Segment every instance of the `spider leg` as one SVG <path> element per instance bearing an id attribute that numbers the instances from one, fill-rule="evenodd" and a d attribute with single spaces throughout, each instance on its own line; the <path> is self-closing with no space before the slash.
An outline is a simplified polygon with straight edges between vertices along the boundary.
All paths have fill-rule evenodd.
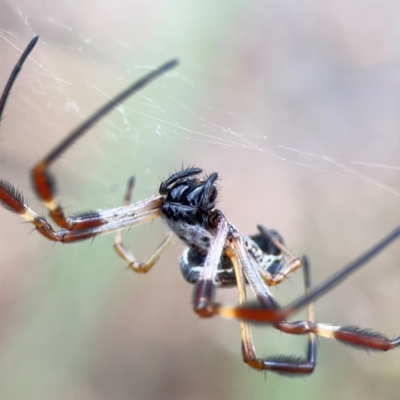
<path id="1" fill-rule="evenodd" d="M 52 163 L 89 129 L 123 101 L 141 89 L 153 80 L 178 64 L 178 60 L 173 60 L 152 71 L 134 83 L 114 98 L 108 102 L 74 130 L 56 147 L 32 169 L 31 174 L 34 188 L 46 207 L 49 211 L 51 217 L 60 227 L 70 231 L 75 230 L 86 230 L 98 227 L 108 223 L 102 217 L 101 213 L 89 213 L 76 217 L 66 217 L 60 205 L 54 198 L 55 190 L 54 179 L 48 170 Z M 36 43 L 37 38 L 34 38 L 26 49 L 12 73 L 2 97 L 0 104 L 3 108 L 11 87 L 23 63 Z M 27 210 L 23 210 L 20 203 L 17 198 L 8 202 L 9 208 L 21 214 Z M 8 184 L 0 183 L 0 198 L 10 197 L 11 193 L 7 189 Z M 35 225 L 39 228 L 40 224 L 33 218 Z"/>
<path id="2" fill-rule="evenodd" d="M 400 237 L 400 227 L 398 227 L 376 244 L 360 256 L 333 275 L 324 282 L 317 286 L 308 294 L 301 297 L 285 308 L 285 314 L 290 315 L 296 312 L 310 302 L 318 299 L 331 290 L 350 275 L 368 263 L 372 259 Z"/>
<path id="3" fill-rule="evenodd" d="M 388 351 L 400 346 L 400 336 L 393 339 L 389 339 L 382 334 L 374 331 L 356 326 L 334 326 L 329 324 L 315 323 L 308 321 L 297 321 L 292 323 L 284 322 L 280 322 L 275 325 L 276 328 L 285 333 L 299 335 L 313 333 L 319 336 L 337 340 L 338 341 L 356 348 L 367 350 L 373 350 Z"/>
<path id="4" fill-rule="evenodd" d="M 245 247 L 243 238 L 228 223 L 222 213 L 216 213 L 215 222 L 215 233 L 214 240 L 210 247 L 201 271 L 200 278 L 194 291 L 194 310 L 201 317 L 210 317 L 216 315 L 215 310 L 219 308 L 214 302 L 215 279 L 222 254 L 226 254 L 231 259 L 235 272 L 239 295 L 239 305 L 245 304 L 247 300 L 246 296 L 245 275 L 253 288 L 257 286 L 256 294 L 262 306 L 276 307 L 276 303 L 272 299 L 265 285 L 260 278 Z M 271 370 L 282 373 L 291 374 L 307 374 L 313 371 L 315 364 L 316 348 L 315 337 L 314 333 L 309 333 L 308 355 L 306 360 L 290 356 L 280 356 L 267 359 L 257 358 L 251 331 L 249 323 L 241 320 L 240 325 L 243 358 L 245 362 L 253 368 L 260 370 Z M 308 263 L 304 260 L 304 269 L 306 292 L 310 290 L 311 284 Z M 308 320 L 313 321 L 313 313 L 312 306 L 310 303 L 307 308 Z"/>
<path id="5" fill-rule="evenodd" d="M 284 246 L 283 241 L 279 233 L 273 230 L 268 230 L 264 227 L 258 226 L 260 233 L 248 237 L 244 236 L 245 246 L 253 259 L 253 265 L 257 270 L 262 279 L 267 285 L 272 286 L 282 282 L 286 277 L 290 273 L 301 267 L 301 260 L 297 258 Z M 206 256 L 194 249 L 189 247 L 183 253 L 180 259 L 180 265 L 182 274 L 187 281 L 192 284 L 197 282 L 204 264 Z M 216 283 L 221 287 L 227 287 L 236 286 L 236 275 L 230 258 L 224 254 L 221 260 L 220 266 L 216 278 Z M 284 265 L 284 256 L 291 259 L 288 265 Z"/>
<path id="6" fill-rule="evenodd" d="M 252 287 L 260 304 L 267 309 L 276 309 L 277 305 L 268 291 L 266 286 L 261 278 L 253 261 L 246 249 L 244 238 L 230 225 L 221 211 L 215 210 L 210 220 L 210 225 L 214 225 L 214 239 L 209 248 L 200 277 L 194 291 L 194 309 L 197 314 L 202 317 L 210 317 L 218 313 L 221 308 L 213 302 L 214 292 L 218 267 L 224 254 L 230 257 L 234 254 L 237 256 L 245 274 L 247 281 Z"/>
<path id="7" fill-rule="evenodd" d="M 114 248 L 118 255 L 125 260 L 128 264 L 129 268 L 136 272 L 141 273 L 146 273 L 152 268 L 169 246 L 174 242 L 174 236 L 171 232 L 153 253 L 140 263 L 138 263 L 136 259 L 130 250 L 126 248 L 122 240 L 123 229 L 118 229 L 115 237 L 114 244 Z M 134 187 L 135 179 L 133 175 L 128 181 L 126 192 L 124 197 L 123 206 L 127 206 L 130 204 Z"/>
<path id="8" fill-rule="evenodd" d="M 178 60 L 172 60 L 140 79 L 107 103 L 79 126 L 51 152 L 32 169 L 32 177 L 34 186 L 38 195 L 50 212 L 50 216 L 63 230 L 55 231 L 45 219 L 39 216 L 25 204 L 22 194 L 6 181 L 0 179 L 0 202 L 10 210 L 19 214 L 26 220 L 34 224 L 37 230 L 50 240 L 65 242 L 87 239 L 100 233 L 112 231 L 126 227 L 128 222 L 137 223 L 135 216 L 136 206 L 108 210 L 104 211 L 84 213 L 77 216 L 65 217 L 63 210 L 54 198 L 55 189 L 54 180 L 48 170 L 51 164 L 81 136 L 91 127 L 120 103 L 162 74 L 176 65 Z M 2 112 L 11 88 L 24 62 L 35 45 L 38 39 L 36 36 L 30 43 L 18 62 L 11 75 L 1 98 L 0 104 Z M 159 216 L 154 212 L 146 219 L 142 213 L 139 217 L 149 220 Z M 147 204 L 150 208 L 154 199 L 149 199 Z"/>
<path id="9" fill-rule="evenodd" d="M 28 57 L 38 41 L 39 37 L 35 36 L 30 42 L 24 51 L 21 55 L 10 76 L 7 82 L 0 100 L 0 121 L 2 118 L 3 112 L 9 95 L 11 91 L 13 85 L 18 75 L 22 68 L 24 63 Z"/>
<path id="10" fill-rule="evenodd" d="M 38 195 L 43 201 L 45 205 L 49 210 L 51 218 L 60 226 L 67 229 L 78 229 L 98 226 L 104 222 L 95 216 L 85 221 L 78 220 L 74 218 L 67 218 L 64 213 L 61 207 L 54 198 L 54 180 L 48 170 L 51 164 L 77 140 L 81 136 L 90 128 L 122 102 L 156 78 L 177 64 L 177 60 L 172 60 L 147 74 L 104 105 L 73 131 L 41 161 L 32 169 L 32 178 L 34 186 Z"/>
<path id="11" fill-rule="evenodd" d="M 303 359 L 299 357 L 285 355 L 281 355 L 270 357 L 263 359 L 256 356 L 255 348 L 250 326 L 247 322 L 241 320 L 240 324 L 243 360 L 254 369 L 263 370 L 270 370 L 281 374 L 300 375 L 312 373 L 315 367 L 316 355 L 316 342 L 314 333 L 309 333 L 307 359 Z M 237 278 L 236 277 L 239 294 L 239 304 L 242 305 L 247 302 L 246 293 L 246 288 L 243 273 L 239 265 L 238 259 L 234 254 L 231 258 Z M 306 294 L 309 292 L 311 285 L 309 264 L 304 257 L 303 262 L 304 281 Z M 312 303 L 307 305 L 307 316 L 308 320 L 313 321 L 314 317 Z"/>
<path id="12" fill-rule="evenodd" d="M 214 239 L 210 246 L 200 277 L 194 290 L 194 311 L 202 318 L 214 316 L 214 307 L 213 299 L 215 291 L 215 279 L 217 272 L 227 239 L 230 226 L 221 211 L 214 210 L 212 218 L 215 231 Z"/>
<path id="13" fill-rule="evenodd" d="M 98 212 L 99 218 L 103 221 L 102 225 L 75 230 L 62 229 L 57 231 L 49 224 L 45 218 L 41 217 L 25 203 L 22 194 L 6 181 L 0 180 L 0 203 L 8 209 L 18 214 L 25 220 L 33 224 L 40 233 L 50 240 L 54 241 L 67 243 L 87 239 L 101 234 L 131 227 L 147 222 L 160 217 L 160 207 L 162 200 L 162 196 L 155 196 L 139 202 L 130 205 Z M 84 214 L 75 218 L 84 221 L 93 214 Z"/>
<path id="14" fill-rule="evenodd" d="M 215 314 L 230 318 L 235 318 L 250 322 L 254 322 L 272 324 L 278 329 L 286 333 L 299 335 L 311 333 L 321 336 L 334 339 L 357 348 L 376 350 L 387 351 L 400 346 L 400 336 L 390 340 L 380 333 L 355 326 L 335 326 L 324 324 L 313 323 L 312 321 L 300 321 L 288 323 L 285 319 L 306 306 L 333 288 L 339 283 L 366 263 L 400 236 L 400 228 L 398 228 L 362 255 L 339 271 L 330 278 L 284 308 L 268 309 L 246 305 L 242 307 L 230 307 L 218 306 L 214 308 Z"/>
<path id="15" fill-rule="evenodd" d="M 273 245 L 281 251 L 285 256 L 289 258 L 289 263 L 282 268 L 277 271 L 271 272 L 264 270 L 258 266 L 257 267 L 259 273 L 264 282 L 269 286 L 274 286 L 280 283 L 285 280 L 287 276 L 295 271 L 301 267 L 303 262 L 298 258 L 272 235 L 268 230 L 268 229 L 261 225 L 258 225 L 257 227 L 261 235 L 265 236 L 269 240 L 273 243 Z"/>
<path id="16" fill-rule="evenodd" d="M 129 267 L 135 272 L 140 273 L 147 273 L 157 262 L 162 255 L 166 250 L 174 241 L 174 236 L 171 232 L 164 240 L 157 248 L 157 249 L 144 260 L 140 264 L 136 259 L 130 250 L 126 248 L 124 244 L 121 242 L 119 237 L 116 237 L 114 244 L 114 248 L 118 255 L 122 258 L 127 262 Z"/>
<path id="17" fill-rule="evenodd" d="M 57 236 L 51 227 L 31 210 L 23 204 L 23 198 L 21 194 L 6 181 L 0 180 L 0 202 L 6 205 L 7 208 L 20 214 L 27 220 L 35 224 L 38 230 L 42 232 L 47 237 L 52 240 L 59 240 L 61 236 Z M 8 80 L 0 100 L 0 120 L 13 85 L 26 60 L 29 56 L 39 39 L 36 35 L 30 42 L 22 54 L 19 60 L 13 70 Z M 73 222 L 76 220 L 82 228 L 100 225 L 101 220 L 97 213 L 93 214 L 88 213 L 79 217 L 72 218 Z"/>
<path id="18" fill-rule="evenodd" d="M 19 214 L 27 221 L 33 223 L 40 232 L 49 239 L 53 240 L 57 240 L 43 233 L 46 231 L 52 236 L 51 231 L 54 231 L 45 219 L 37 215 L 25 202 L 22 194 L 11 184 L 8 181 L 0 179 L 0 203 L 8 209 Z M 76 230 L 84 230 L 101 226 L 108 223 L 109 217 L 108 212 L 87 212 L 67 219 L 71 222 L 70 227 L 65 229 L 69 231 Z M 43 228 L 44 232 L 41 228 L 44 222 L 45 223 Z"/>
<path id="19" fill-rule="evenodd" d="M 244 239 L 241 234 L 232 228 L 230 234 L 230 241 L 233 251 L 226 250 L 226 252 L 229 257 L 233 259 L 238 257 L 238 261 L 242 268 L 247 281 L 255 292 L 258 302 L 263 308 L 270 309 L 276 309 L 278 306 L 269 292 L 259 272 L 257 265 L 251 257 L 246 248 Z"/>

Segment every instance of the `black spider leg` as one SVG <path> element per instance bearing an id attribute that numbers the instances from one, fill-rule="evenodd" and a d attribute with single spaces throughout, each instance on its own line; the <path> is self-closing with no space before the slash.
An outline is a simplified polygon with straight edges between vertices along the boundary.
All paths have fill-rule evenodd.
<path id="1" fill-rule="evenodd" d="M 54 198 L 54 181 L 48 170 L 49 166 L 76 140 L 81 136 L 93 125 L 124 100 L 167 71 L 177 65 L 178 60 L 172 60 L 144 76 L 107 103 L 73 131 L 46 157 L 33 168 L 32 175 L 34 186 L 39 197 L 43 200 L 45 205 L 50 210 L 50 215 L 55 222 L 64 229 L 56 232 L 47 221 L 39 216 L 23 202 L 22 197 L 10 184 L 5 181 L 0 180 L 0 202 L 6 207 L 17 213 L 26 220 L 34 224 L 39 232 L 51 240 L 65 242 L 69 242 L 91 238 L 102 233 L 113 231 L 146 222 L 161 216 L 159 210 L 162 199 L 160 195 L 125 207 L 83 214 L 73 217 L 66 218 L 60 206 Z"/>
<path id="2" fill-rule="evenodd" d="M 388 351 L 400 346 L 400 336 L 390 340 L 380 333 L 355 326 L 334 326 L 327 324 L 314 323 L 310 321 L 299 321 L 290 323 L 286 322 L 286 318 L 303 308 L 329 291 L 351 274 L 364 265 L 400 236 L 400 228 L 396 228 L 392 233 L 387 236 L 366 252 L 323 283 L 317 286 L 307 294 L 294 301 L 286 307 L 282 308 L 278 307 L 274 309 L 261 308 L 258 306 L 247 305 L 242 307 L 229 307 L 216 305 L 213 311 L 216 314 L 229 318 L 240 319 L 249 322 L 255 322 L 269 324 L 286 333 L 300 335 L 307 334 L 311 332 L 324 337 L 335 339 L 343 343 L 362 349 Z"/>
<path id="3" fill-rule="evenodd" d="M 221 256 L 225 255 L 230 258 L 235 270 L 237 286 L 238 286 L 240 304 L 246 304 L 245 275 L 257 295 L 258 300 L 263 307 L 275 309 L 277 305 L 273 300 L 267 288 L 258 275 L 252 260 L 245 247 L 243 238 L 226 220 L 221 211 L 215 210 L 210 219 L 210 224 L 215 229 L 214 240 L 211 244 L 205 260 L 203 268 L 200 273 L 200 278 L 194 290 L 194 311 L 201 317 L 212 317 L 217 306 L 214 302 L 215 286 L 215 280 L 221 260 Z M 256 357 L 250 325 L 242 320 L 240 325 L 243 357 L 245 362 L 253 368 L 260 370 L 272 370 L 276 372 L 288 374 L 308 374 L 312 372 L 315 365 L 316 347 L 314 334 L 309 332 L 309 346 L 307 359 L 305 360 L 291 356 L 284 356 L 272 357 L 264 360 Z M 310 290 L 311 283 L 308 262 L 304 259 L 305 265 L 304 273 L 306 292 Z M 307 316 L 309 320 L 313 321 L 312 305 L 308 304 Z"/>
<path id="4" fill-rule="evenodd" d="M 269 370 L 280 374 L 294 376 L 301 376 L 306 374 L 310 374 L 314 371 L 316 360 L 316 338 L 314 333 L 308 333 L 308 345 L 307 358 L 288 355 L 280 355 L 272 356 L 262 359 L 257 357 L 250 327 L 247 322 L 241 321 L 240 325 L 241 329 L 242 352 L 244 361 L 253 368 L 260 370 Z M 241 270 L 236 257 L 232 257 L 232 261 L 237 275 L 237 279 L 239 294 L 239 305 L 247 303 L 246 292 L 246 287 L 244 283 L 244 276 Z M 307 258 L 303 257 L 301 261 L 303 267 L 305 292 L 309 293 L 311 286 L 311 280 L 309 263 Z M 314 318 L 313 308 L 311 302 L 307 306 L 307 317 L 308 321 L 313 322 Z"/>
<path id="5" fill-rule="evenodd" d="M 38 41 L 39 37 L 35 36 L 30 42 L 24 51 L 21 55 L 10 76 L 7 82 L 0 100 L 0 121 L 1 121 L 4 109 L 9 95 L 10 95 L 12 87 L 16 79 L 22 68 L 24 63 L 28 57 Z"/>
<path id="6" fill-rule="evenodd" d="M 88 216 L 84 219 L 80 218 L 66 218 L 61 207 L 54 199 L 54 188 L 52 184 L 53 180 L 48 170 L 51 164 L 64 152 L 80 137 L 92 127 L 96 123 L 110 112 L 119 104 L 151 82 L 153 80 L 177 65 L 178 60 L 173 60 L 164 64 L 141 78 L 108 102 L 74 130 L 40 162 L 32 169 L 32 179 L 38 196 L 43 200 L 45 205 L 50 210 L 50 215 L 57 224 L 66 229 L 81 229 L 88 226 L 98 226 L 105 222 L 100 220 L 96 214 Z"/>
<path id="7" fill-rule="evenodd" d="M 264 369 L 269 369 L 277 373 L 294 376 L 300 376 L 304 374 L 310 374 L 314 371 L 316 363 L 317 348 L 316 337 L 314 333 L 308 332 L 308 346 L 307 359 L 305 360 L 300 357 L 281 355 L 269 357 L 263 361 Z M 301 264 L 303 269 L 305 290 L 306 295 L 310 293 L 311 289 L 311 274 L 309 262 L 307 257 L 303 256 L 301 260 Z M 314 324 L 314 313 L 312 304 L 310 301 L 307 305 L 307 320 Z"/>
<path id="8" fill-rule="evenodd" d="M 368 263 L 373 258 L 386 248 L 400 236 L 400 226 L 371 248 L 348 265 L 344 267 L 321 284 L 314 287 L 314 289 L 308 294 L 301 297 L 286 307 L 284 312 L 289 315 L 294 313 L 309 303 L 318 299 L 331 290 L 350 275 Z"/>

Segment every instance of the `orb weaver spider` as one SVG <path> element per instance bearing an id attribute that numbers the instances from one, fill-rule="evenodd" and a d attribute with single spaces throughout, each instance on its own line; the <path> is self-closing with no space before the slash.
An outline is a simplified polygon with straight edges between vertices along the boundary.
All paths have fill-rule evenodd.
<path id="1" fill-rule="evenodd" d="M 54 149 L 32 169 L 32 180 L 38 196 L 44 203 L 51 218 L 61 229 L 55 231 L 45 218 L 38 216 L 24 201 L 22 194 L 5 180 L 0 181 L 0 203 L 34 225 L 37 231 L 48 239 L 57 242 L 69 243 L 91 238 L 103 233 L 116 232 L 114 247 L 119 256 L 125 260 L 133 271 L 144 274 L 150 270 L 177 236 L 182 240 L 187 247 L 180 259 L 181 272 L 187 281 L 194 284 L 194 311 L 201 317 L 221 316 L 240 320 L 240 329 L 243 359 L 245 363 L 258 370 L 269 370 L 286 375 L 301 375 L 313 372 L 316 360 L 316 335 L 332 338 L 358 348 L 388 351 L 400 345 L 400 337 L 391 340 L 379 333 L 354 326 L 336 326 L 314 322 L 312 302 L 326 293 L 384 249 L 400 235 L 399 227 L 362 255 L 321 284 L 312 289 L 309 264 L 306 257 L 297 258 L 287 249 L 281 236 L 275 231 L 258 226 L 259 233 L 250 237 L 240 234 L 226 218 L 223 212 L 215 207 L 217 173 L 199 177 L 202 172 L 201 168 L 188 168 L 174 174 L 161 183 L 158 195 L 132 204 L 131 200 L 134 184 L 134 177 L 129 179 L 122 207 L 67 217 L 55 197 L 54 180 L 48 170 L 56 159 L 91 127 L 124 100 L 178 64 L 173 60 L 144 76 L 97 111 L 73 131 Z M 253 322 L 268 324 L 285 333 L 299 335 L 308 334 L 308 353 L 306 358 L 285 355 L 263 358 L 257 357 L 249 323 Z M 151 221 L 161 217 L 170 229 L 170 234 L 151 255 L 139 263 L 131 252 L 122 242 L 123 229 Z M 305 294 L 285 307 L 280 307 L 273 298 L 268 288 L 284 281 L 287 276 L 302 267 L 304 275 Z M 38 40 L 35 36 L 22 54 L 7 83 L 0 101 L 0 119 L 14 81 Z M 239 306 L 223 306 L 213 301 L 216 288 L 237 286 L 239 294 Z M 307 308 L 307 321 L 287 322 L 287 318 L 303 308 Z M 247 302 L 246 285 L 250 285 L 256 296 L 256 304 Z"/>

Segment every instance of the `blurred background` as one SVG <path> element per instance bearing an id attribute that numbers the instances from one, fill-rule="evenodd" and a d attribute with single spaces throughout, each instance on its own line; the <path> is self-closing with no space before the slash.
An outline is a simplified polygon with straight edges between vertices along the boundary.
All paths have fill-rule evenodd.
<path id="1" fill-rule="evenodd" d="M 41 39 L 17 80 L 1 123 L 0 163 L 1 177 L 14 183 L 25 194 L 31 207 L 44 216 L 47 212 L 33 194 L 28 170 L 78 124 L 111 97 L 148 71 L 176 56 L 182 63 L 118 108 L 77 142 L 51 169 L 57 177 L 60 200 L 68 213 L 120 206 L 128 177 L 136 174 L 135 201 L 156 194 L 160 180 L 184 166 L 195 165 L 220 174 L 219 207 L 243 234 L 255 233 L 258 222 L 280 231 L 292 252 L 310 256 L 314 283 L 319 283 L 368 248 L 399 224 L 400 133 L 400 5 L 388 0 L 348 1 L 136 1 L 71 1 L 67 2 L 6 0 L 0 4 L 0 87 L 4 85 L 21 52 L 35 34 Z M 261 399 L 396 399 L 400 390 L 400 352 L 381 353 L 360 351 L 326 339 L 319 339 L 317 368 L 311 377 L 293 379 L 251 370 L 241 359 L 238 322 L 220 319 L 200 320 L 191 310 L 192 287 L 183 280 L 177 263 L 183 245 L 176 243 L 147 276 L 134 275 L 112 250 L 113 234 L 72 245 L 52 244 L 11 212 L 0 208 L 0 397 L 4 399 Z M 399 333 L 400 242 L 395 244 L 314 305 L 317 321 L 341 325 L 354 324 L 378 330 L 390 337 Z M 284 335 L 268 327 L 256 327 L 255 334 L 259 356 L 278 354 L 305 355 L 307 338 Z M 150 253 L 165 236 L 166 228 L 160 221 L 128 231 L 123 238 L 140 260 Z M 282 305 L 303 293 L 301 271 L 273 290 Z M 218 291 L 218 301 L 234 304 L 237 300 L 236 289 Z"/>

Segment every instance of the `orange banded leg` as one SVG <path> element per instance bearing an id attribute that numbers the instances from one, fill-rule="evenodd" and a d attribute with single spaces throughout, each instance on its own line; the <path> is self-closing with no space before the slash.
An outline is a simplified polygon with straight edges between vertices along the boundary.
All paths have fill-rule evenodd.
<path id="1" fill-rule="evenodd" d="M 239 301 L 242 305 L 247 301 L 244 274 L 254 289 L 263 292 L 258 298 L 263 307 L 270 306 L 274 309 L 277 305 L 272 299 L 262 281 L 255 278 L 251 274 L 258 275 L 252 264 L 252 260 L 245 249 L 242 237 L 227 222 L 222 215 L 215 217 L 216 224 L 214 241 L 211 245 L 205 261 L 200 279 L 194 291 L 194 310 L 201 317 L 210 317 L 216 315 L 220 307 L 214 302 L 215 278 L 220 261 L 220 253 L 225 249 L 225 254 L 231 258 L 234 267 L 239 294 Z M 307 359 L 305 360 L 291 356 L 279 356 L 266 359 L 257 358 L 251 331 L 249 324 L 245 321 L 241 321 L 240 326 L 243 358 L 245 362 L 253 368 L 260 370 L 271 370 L 285 374 L 308 374 L 312 372 L 315 366 L 316 345 L 314 334 L 309 333 L 309 346 Z M 304 268 L 306 292 L 310 290 L 310 281 L 308 263 L 304 259 Z M 313 320 L 312 304 L 308 304 L 308 319 Z"/>
<path id="2" fill-rule="evenodd" d="M 34 224 L 41 233 L 45 231 L 49 233 L 52 237 L 50 226 L 47 222 L 43 225 L 44 218 L 40 217 L 29 207 L 28 207 L 24 201 L 23 195 L 12 185 L 8 182 L 4 180 L 0 180 L 0 202 L 8 209 L 22 216 L 25 220 Z M 66 230 L 74 230 L 77 226 L 81 230 L 85 230 L 107 224 L 109 220 L 107 213 L 89 212 L 90 213 L 83 214 L 73 217 L 68 218 L 69 225 L 74 227 L 70 229 L 66 228 Z M 52 240 L 56 240 L 46 234 L 44 235 Z M 44 231 L 40 228 L 43 226 Z"/>
<path id="3" fill-rule="evenodd" d="M 54 241 L 63 241 L 62 239 L 64 231 L 56 232 L 46 220 L 34 212 L 30 207 L 26 205 L 22 194 L 9 183 L 3 180 L 0 180 L 0 203 L 11 211 L 18 214 L 26 221 L 34 224 L 37 230 L 47 238 Z"/>
<path id="4" fill-rule="evenodd" d="M 285 314 L 280 310 L 263 310 L 258 307 L 258 313 L 255 308 L 251 308 L 244 306 L 243 308 L 227 307 L 220 307 L 216 310 L 216 314 L 226 317 L 250 321 L 261 321 L 260 314 L 267 318 L 270 321 L 275 319 L 277 321 L 272 325 L 283 332 L 289 334 L 302 335 L 312 333 L 319 336 L 338 340 L 338 341 L 356 348 L 367 350 L 373 350 L 388 351 L 400 346 L 400 336 L 393 339 L 389 339 L 382 334 L 374 331 L 356 326 L 335 326 L 328 324 L 315 323 L 311 321 L 286 322 L 282 320 L 278 321 Z"/>
<path id="5" fill-rule="evenodd" d="M 299 376 L 306 374 L 310 374 L 314 371 L 316 363 L 316 355 L 317 351 L 316 344 L 316 334 L 309 332 L 308 335 L 308 343 L 307 360 L 300 357 L 283 355 L 269 357 L 265 360 L 263 362 L 264 369 L 269 369 L 275 372 L 286 375 Z M 308 294 L 311 289 L 311 275 L 309 263 L 307 258 L 303 256 L 301 263 L 303 267 L 305 293 Z M 314 323 L 314 313 L 312 303 L 307 304 L 307 318 L 310 323 Z"/>
<path id="6" fill-rule="evenodd" d="M 156 263 L 169 246 L 174 242 L 174 236 L 171 232 L 167 237 L 158 247 L 153 253 L 140 263 L 138 262 L 130 250 L 126 248 L 126 247 L 122 241 L 123 229 L 119 229 L 116 234 L 114 244 L 114 248 L 118 255 L 125 260 L 128 264 L 129 268 L 138 273 L 147 273 Z M 135 178 L 132 176 L 128 181 L 126 192 L 124 197 L 123 206 L 128 206 L 131 202 L 131 200 L 135 182 Z"/>
<path id="7" fill-rule="evenodd" d="M 247 322 L 241 321 L 240 323 L 243 361 L 255 369 L 262 370 L 270 370 L 281 374 L 297 376 L 312 373 L 315 367 L 316 353 L 316 345 L 315 334 L 309 333 L 307 360 L 300 357 L 284 355 L 273 356 L 263 359 L 256 356 L 255 348 L 250 326 Z M 239 305 L 246 303 L 246 289 L 243 274 L 238 263 L 237 258 L 233 255 L 231 258 L 235 270 L 239 293 Z M 303 259 L 305 289 L 307 293 L 310 289 L 311 285 L 309 265 L 306 258 Z M 312 305 L 310 303 L 307 308 L 307 318 L 312 322 L 314 317 Z"/>
<path id="8" fill-rule="evenodd" d="M 313 333 L 319 336 L 338 340 L 343 343 L 360 349 L 369 350 L 373 350 L 388 351 L 400 346 L 400 336 L 393 339 L 386 338 L 383 334 L 367 329 L 356 326 L 335 326 L 328 324 L 315 323 L 308 321 L 298 321 L 293 323 L 281 322 L 276 325 L 276 328 L 285 333 L 299 335 Z"/>
<path id="9" fill-rule="evenodd" d="M 30 207 L 25 204 L 21 193 L 16 190 L 16 189 L 6 181 L 0 180 L 0 203 L 10 210 L 17 213 L 26 221 L 32 223 L 41 234 L 50 240 L 60 242 L 69 242 L 87 239 L 96 235 L 89 230 L 77 231 L 73 231 L 63 230 L 55 231 L 45 218 L 41 217 L 33 211 Z"/>
<path id="10" fill-rule="evenodd" d="M 310 374 L 314 371 L 316 362 L 317 348 L 316 338 L 314 333 L 308 333 L 308 341 L 307 360 L 301 357 L 282 355 L 273 356 L 263 360 L 263 369 L 267 369 L 285 375 L 300 376 Z M 305 292 L 309 293 L 311 289 L 311 279 L 310 266 L 307 258 L 303 257 L 301 261 L 303 268 Z M 314 320 L 314 310 L 311 302 L 307 307 L 307 318 L 312 324 Z"/>
<path id="11" fill-rule="evenodd" d="M 72 230 L 62 229 L 57 231 L 49 224 L 45 218 L 41 217 L 30 208 L 25 202 L 21 193 L 6 181 L 0 179 L 0 203 L 8 209 L 20 215 L 24 220 L 33 224 L 39 232 L 47 238 L 53 241 L 68 243 L 87 239 L 104 233 L 111 232 L 145 223 L 160 217 L 160 206 L 162 199 L 159 195 L 133 204 L 128 207 L 122 207 L 99 212 L 99 217 L 106 222 L 100 226 L 90 227 L 77 230 Z M 90 219 L 92 214 L 87 214 L 75 218 L 84 220 Z"/>
<path id="12" fill-rule="evenodd" d="M 252 334 L 250 327 L 248 323 L 244 321 L 240 321 L 240 328 L 241 344 L 243 359 L 243 361 L 253 368 L 258 369 L 263 369 L 262 360 L 257 358 L 253 339 Z M 233 265 L 235 274 L 238 291 L 239 301 L 239 305 L 247 304 L 247 297 L 245 284 L 245 280 L 243 272 L 238 263 L 238 258 L 233 254 L 229 256 Z"/>
<path id="13" fill-rule="evenodd" d="M 73 131 L 43 159 L 32 169 L 31 175 L 34 187 L 39 198 L 40 197 L 49 211 L 51 218 L 61 227 L 70 230 L 74 230 L 92 228 L 106 224 L 97 214 L 83 220 L 72 217 L 66 217 L 61 206 L 54 198 L 55 192 L 55 181 L 48 170 L 52 163 L 62 154 L 79 138 L 101 119 L 110 112 L 118 105 L 136 92 L 140 90 L 153 80 L 178 64 L 178 60 L 173 60 L 152 71 L 137 81 L 103 106 Z"/>
<path id="14" fill-rule="evenodd" d="M 253 322 L 269 324 L 286 333 L 299 335 L 311 333 L 321 336 L 335 339 L 343 343 L 358 348 L 369 350 L 376 350 L 387 351 L 400 346 L 400 336 L 393 339 L 386 338 L 383 334 L 367 329 L 362 328 L 355 326 L 334 326 L 327 324 L 318 324 L 310 321 L 286 322 L 287 318 L 328 292 L 352 273 L 359 269 L 375 256 L 397 239 L 400 235 L 400 228 L 397 228 L 391 233 L 362 255 L 339 271 L 330 278 L 293 302 L 288 306 L 283 308 L 269 309 L 261 308 L 258 304 L 254 306 L 250 304 L 243 306 L 236 307 L 224 306 L 215 306 L 213 313 L 224 317 L 243 320 L 249 322 Z"/>
<path id="15" fill-rule="evenodd" d="M 0 180 L 0 203 L 10 210 L 20 215 L 27 221 L 34 224 L 37 230 L 50 240 L 64 242 L 71 242 L 90 238 L 102 233 L 116 231 L 158 218 L 160 214 L 161 196 L 155 196 L 146 200 L 124 207 L 102 211 L 83 213 L 76 216 L 66 217 L 61 207 L 55 199 L 55 182 L 48 170 L 52 163 L 80 137 L 102 118 L 109 113 L 122 102 L 158 77 L 178 64 L 178 60 L 171 60 L 143 77 L 109 101 L 74 130 L 57 146 L 32 169 L 31 173 L 34 187 L 38 195 L 50 212 L 50 216 L 62 229 L 56 232 L 45 219 L 39 216 L 24 203 L 22 194 L 6 181 Z M 12 87 L 25 61 L 38 41 L 38 37 L 34 37 L 21 56 L 10 76 L 0 100 L 0 119 Z"/>

